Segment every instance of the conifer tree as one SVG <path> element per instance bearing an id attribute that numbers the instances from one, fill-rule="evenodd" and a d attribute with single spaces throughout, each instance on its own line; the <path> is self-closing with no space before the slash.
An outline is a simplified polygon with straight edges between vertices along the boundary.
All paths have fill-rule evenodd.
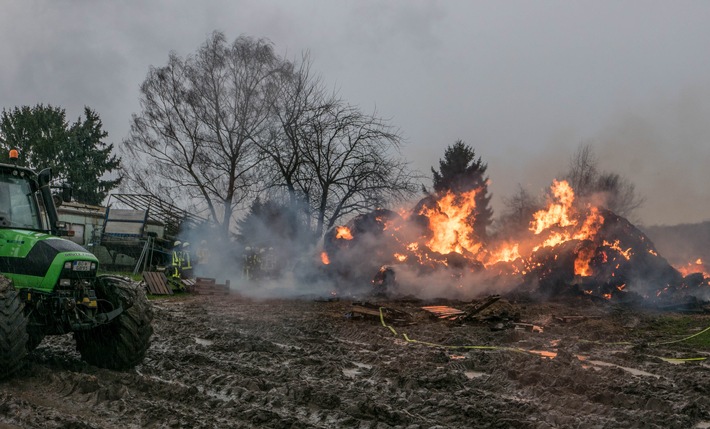
<path id="1" fill-rule="evenodd" d="M 486 230 L 492 223 L 493 212 L 490 206 L 491 197 L 488 192 L 488 180 L 486 176 L 487 164 L 483 163 L 481 157 L 476 158 L 474 149 L 460 140 L 456 142 L 445 150 L 444 159 L 440 159 L 438 172 L 432 166 L 433 180 L 433 188 L 437 195 L 442 196 L 449 192 L 459 194 L 473 190 L 478 189 L 475 197 L 476 207 L 473 217 L 473 229 L 479 240 L 485 240 L 488 236 Z"/>
<path id="2" fill-rule="evenodd" d="M 85 119 L 80 118 L 71 125 L 67 122 L 65 109 L 39 104 L 33 107 L 26 106 L 16 107 L 10 111 L 3 109 L 0 119 L 0 146 L 4 149 L 0 158 L 4 162 L 8 162 L 8 151 L 13 148 L 18 149 L 20 157 L 18 161 L 21 165 L 37 170 L 49 167 L 52 169 L 55 184 L 66 183 L 72 186 L 74 199 L 79 202 L 95 205 L 100 205 L 110 191 L 120 184 L 121 177 L 105 178 L 106 174 L 118 169 L 121 160 L 112 154 L 113 145 L 104 142 L 108 134 L 103 129 L 102 121 L 97 113 L 88 107 L 84 109 Z"/>

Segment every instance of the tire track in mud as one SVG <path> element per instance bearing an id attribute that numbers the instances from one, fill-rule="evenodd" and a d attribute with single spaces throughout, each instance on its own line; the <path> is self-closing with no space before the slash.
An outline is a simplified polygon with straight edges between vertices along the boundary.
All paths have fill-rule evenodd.
<path id="1" fill-rule="evenodd" d="M 344 317 L 350 309 L 350 302 L 317 302 L 302 300 L 253 301 L 234 297 L 185 296 L 154 301 L 155 335 L 145 361 L 133 371 L 117 372 L 91 367 L 80 360 L 71 336 L 49 337 L 29 358 L 19 376 L 0 384 L 0 424 L 26 428 L 323 428 L 344 427 L 383 428 L 478 427 L 482 428 L 631 427 L 686 428 L 710 419 L 710 367 L 695 364 L 673 365 L 648 357 L 648 351 L 579 343 L 575 340 L 593 330 L 594 337 L 613 339 L 622 332 L 617 320 L 591 321 L 585 325 L 554 326 L 539 334 L 512 331 L 494 332 L 480 324 L 461 325 L 418 317 L 412 325 L 397 327 L 398 332 L 407 332 L 412 338 L 444 345 L 484 344 L 542 349 L 558 343 L 555 360 L 523 353 L 439 348 L 405 342 L 382 326 L 378 320 L 355 320 Z M 561 310 L 556 306 L 529 309 L 534 318 Z M 596 366 L 575 358 L 579 354 L 617 366 Z M 660 377 L 636 375 L 620 367 L 636 368 Z M 416 306 L 403 306 L 408 311 L 416 313 Z"/>

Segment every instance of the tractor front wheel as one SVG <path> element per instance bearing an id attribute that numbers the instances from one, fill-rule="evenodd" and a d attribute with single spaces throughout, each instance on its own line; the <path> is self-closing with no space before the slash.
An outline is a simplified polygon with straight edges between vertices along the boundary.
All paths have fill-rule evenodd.
<path id="1" fill-rule="evenodd" d="M 19 294 L 10 280 L 4 276 L 0 276 L 0 379 L 4 379 L 13 373 L 21 366 L 21 362 L 27 353 L 26 345 L 28 341 L 27 325 L 28 320 L 24 312 L 24 304 L 21 299 Z"/>
<path id="2" fill-rule="evenodd" d="M 112 306 L 108 311 L 120 305 L 125 309 L 120 315 L 109 323 L 87 331 L 79 331 L 74 334 L 78 351 L 86 362 L 96 366 L 110 369 L 121 370 L 129 369 L 142 362 L 149 347 L 153 330 L 151 322 L 153 316 L 151 307 L 144 293 L 138 285 L 118 277 L 104 276 L 97 279 L 96 295 L 101 306 L 103 300 L 110 302 Z"/>

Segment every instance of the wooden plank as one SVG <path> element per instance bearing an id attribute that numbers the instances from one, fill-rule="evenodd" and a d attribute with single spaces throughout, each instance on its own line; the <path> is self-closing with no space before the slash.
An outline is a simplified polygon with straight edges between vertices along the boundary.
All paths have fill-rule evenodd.
<path id="1" fill-rule="evenodd" d="M 172 286 L 168 283 L 167 279 L 164 273 L 153 272 L 153 276 L 156 280 L 156 284 L 161 288 L 159 289 L 162 294 L 173 295 L 173 290 Z"/>
<path id="2" fill-rule="evenodd" d="M 381 307 L 381 306 L 365 302 L 353 302 L 351 309 L 351 315 L 355 315 L 364 316 L 377 319 L 381 317 L 390 322 L 403 324 L 411 322 L 411 315 L 403 311 L 387 307 Z"/>
<path id="3" fill-rule="evenodd" d="M 420 307 L 424 310 L 439 318 L 444 319 L 452 319 L 466 314 L 464 311 L 454 308 L 446 306 L 427 306 L 423 307 Z"/>
<path id="4" fill-rule="evenodd" d="M 601 316 L 594 316 L 574 315 L 571 315 L 567 316 L 554 316 L 554 319 L 560 322 L 566 323 L 575 322 L 585 321 L 591 319 L 601 319 Z"/>
<path id="5" fill-rule="evenodd" d="M 377 309 L 365 307 L 359 305 L 353 304 L 352 307 L 352 312 L 355 313 L 361 314 L 363 315 L 374 316 L 379 318 L 381 313 L 379 309 Z M 383 312 L 383 316 L 384 318 L 384 314 Z"/>
<path id="6" fill-rule="evenodd" d="M 167 284 L 167 280 L 164 273 L 158 272 L 143 272 L 143 278 L 148 288 L 148 293 L 156 295 L 172 295 L 173 293 L 172 288 Z"/>
<path id="7" fill-rule="evenodd" d="M 198 286 L 212 286 L 216 284 L 216 280 L 213 278 L 211 278 L 197 277 L 195 281 Z"/>

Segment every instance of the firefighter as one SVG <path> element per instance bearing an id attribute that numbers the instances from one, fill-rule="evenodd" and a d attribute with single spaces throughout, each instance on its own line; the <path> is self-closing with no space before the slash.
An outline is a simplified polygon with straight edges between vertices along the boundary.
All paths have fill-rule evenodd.
<path id="1" fill-rule="evenodd" d="M 244 262 L 243 273 L 245 278 L 250 280 L 257 278 L 260 268 L 261 262 L 259 254 L 259 249 L 250 247 L 246 247 L 244 253 Z"/>
<path id="2" fill-rule="evenodd" d="M 165 272 L 166 277 L 173 290 L 179 291 L 183 291 L 184 287 L 181 281 L 182 275 L 182 252 L 181 247 L 182 243 L 179 241 L 175 241 L 173 245 L 171 261 L 170 265 L 167 266 Z"/>
<path id="3" fill-rule="evenodd" d="M 182 257 L 181 246 L 182 242 L 178 240 L 174 242 L 172 252 L 172 258 L 171 267 L 178 268 L 173 272 L 178 272 L 182 265 Z M 179 274 L 177 277 L 179 278 Z"/>
<path id="4" fill-rule="evenodd" d="M 183 276 L 184 277 L 188 278 L 192 277 L 192 270 L 190 248 L 190 244 L 191 243 L 187 242 L 182 243 L 182 248 L 180 254 L 180 261 L 181 265 L 180 266 Z"/>

